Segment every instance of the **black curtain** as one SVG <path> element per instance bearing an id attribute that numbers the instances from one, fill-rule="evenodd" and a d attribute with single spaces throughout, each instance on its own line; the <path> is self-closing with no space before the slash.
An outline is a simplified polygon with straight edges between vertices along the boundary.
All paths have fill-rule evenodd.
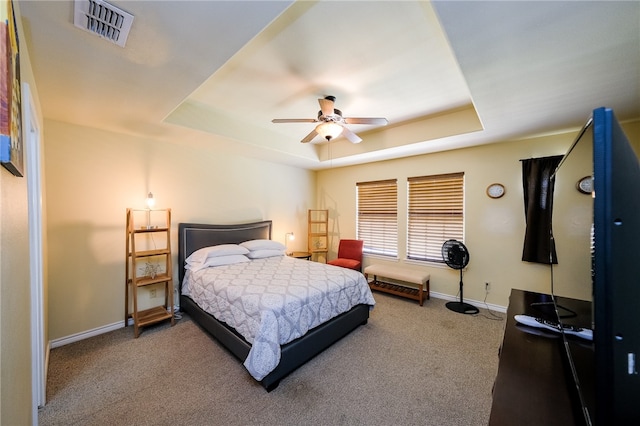
<path id="1" fill-rule="evenodd" d="M 557 257 L 552 238 L 552 213 L 554 186 L 554 181 L 550 179 L 563 156 L 551 156 L 553 157 L 535 158 L 522 160 L 522 171 L 526 228 L 522 259 L 523 261 L 547 264 L 557 264 Z"/>

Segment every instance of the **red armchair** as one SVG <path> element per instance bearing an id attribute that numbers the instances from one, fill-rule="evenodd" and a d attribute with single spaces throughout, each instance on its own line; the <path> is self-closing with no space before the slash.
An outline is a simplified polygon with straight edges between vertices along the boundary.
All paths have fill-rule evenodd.
<path id="1" fill-rule="evenodd" d="M 327 262 L 328 264 L 361 271 L 362 264 L 363 242 L 362 240 L 343 239 L 339 241 L 338 256 L 336 259 Z"/>

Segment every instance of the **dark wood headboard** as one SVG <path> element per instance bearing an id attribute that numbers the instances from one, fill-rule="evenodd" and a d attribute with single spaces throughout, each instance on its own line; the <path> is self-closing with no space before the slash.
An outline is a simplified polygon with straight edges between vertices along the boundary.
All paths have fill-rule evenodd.
<path id="1" fill-rule="evenodd" d="M 185 272 L 184 268 L 185 260 L 189 255 L 195 251 L 204 247 L 212 246 L 222 244 L 238 244 L 249 240 L 258 239 L 271 239 L 272 220 L 240 224 L 219 225 L 211 224 L 179 223 L 179 229 L 178 242 L 179 240 L 178 259 L 179 287 L 181 288 Z"/>

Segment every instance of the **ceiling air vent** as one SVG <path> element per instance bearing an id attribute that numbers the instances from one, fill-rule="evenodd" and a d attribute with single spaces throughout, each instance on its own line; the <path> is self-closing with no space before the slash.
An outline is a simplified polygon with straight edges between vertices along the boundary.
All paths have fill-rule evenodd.
<path id="1" fill-rule="evenodd" d="M 134 17 L 134 16 L 109 4 L 102 0 L 75 0 L 74 5 L 74 25 L 77 27 L 111 41 L 124 48 Z"/>

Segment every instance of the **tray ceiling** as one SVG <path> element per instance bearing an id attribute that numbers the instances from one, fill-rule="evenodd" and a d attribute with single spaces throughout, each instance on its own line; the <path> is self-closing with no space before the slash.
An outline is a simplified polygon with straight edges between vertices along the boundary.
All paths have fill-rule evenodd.
<path id="1" fill-rule="evenodd" d="M 621 120 L 640 117 L 640 2 L 484 2 L 366 1 L 232 2 L 190 1 L 109 2 L 136 17 L 124 49 L 73 27 L 73 1 L 38 1 L 18 2 L 44 116 L 49 119 L 192 146 L 212 147 L 301 167 L 320 169 L 497 142 L 544 132 L 579 128 L 595 106 L 612 106 Z M 388 127 L 349 125 L 364 141 L 356 146 L 343 139 L 328 143 L 300 144 L 300 140 L 314 128 L 312 123 L 272 124 L 272 118 L 316 118 L 318 97 L 336 96 L 336 106 L 348 117 L 387 117 Z"/>

